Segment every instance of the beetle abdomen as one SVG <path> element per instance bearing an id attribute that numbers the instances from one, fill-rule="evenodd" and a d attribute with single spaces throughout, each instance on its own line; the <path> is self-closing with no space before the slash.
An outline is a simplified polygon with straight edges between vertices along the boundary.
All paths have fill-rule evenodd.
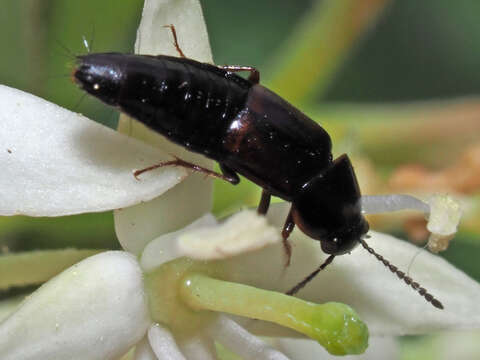
<path id="1" fill-rule="evenodd" d="M 203 64 L 187 59 L 162 56 L 156 57 L 142 56 L 136 57 L 126 63 L 125 72 L 126 76 L 123 88 L 118 100 L 121 110 L 131 115 L 151 128 L 194 151 L 208 154 L 216 151 L 221 143 L 221 137 L 229 122 L 243 107 L 251 84 L 246 80 L 209 64 Z"/>
<path id="2" fill-rule="evenodd" d="M 81 55 L 74 77 L 83 89 L 105 102 L 114 106 L 177 143 L 216 160 L 260 185 L 272 193 L 288 200 L 308 180 L 331 162 L 331 141 L 324 129 L 277 95 L 260 85 L 254 85 L 249 81 L 218 67 L 189 59 L 164 56 L 132 55 L 112 53 Z"/>
<path id="3" fill-rule="evenodd" d="M 221 148 L 221 138 L 230 121 L 244 106 L 248 92 L 252 84 L 248 81 L 213 65 L 197 62 L 191 59 L 162 56 L 134 55 L 115 53 L 88 54 L 78 57 L 79 65 L 73 74 L 75 80 L 86 91 L 108 104 L 113 105 L 173 141 L 195 151 L 210 155 Z"/>

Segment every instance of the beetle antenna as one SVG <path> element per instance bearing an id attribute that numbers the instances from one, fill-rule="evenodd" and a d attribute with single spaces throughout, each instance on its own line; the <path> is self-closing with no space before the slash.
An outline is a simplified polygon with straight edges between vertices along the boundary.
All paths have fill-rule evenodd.
<path id="1" fill-rule="evenodd" d="M 58 39 L 55 39 L 56 44 L 63 50 L 62 56 L 64 56 L 70 59 L 76 59 L 76 55 L 64 44 Z"/>
<path id="2" fill-rule="evenodd" d="M 310 274 L 304 279 L 296 285 L 293 288 L 286 292 L 287 295 L 294 295 L 316 276 L 317 274 L 333 261 L 335 255 L 330 255 L 325 261 L 324 263 L 320 265 L 317 269 Z"/>
<path id="3" fill-rule="evenodd" d="M 83 44 L 86 49 L 88 54 L 92 53 L 91 52 L 90 46 L 88 41 L 84 35 L 82 37 Z"/>
<path id="4" fill-rule="evenodd" d="M 392 273 L 396 274 L 399 278 L 404 280 L 404 282 L 416 291 L 435 307 L 439 309 L 444 309 L 443 304 L 432 295 L 424 288 L 420 286 L 418 282 L 413 281 L 413 279 L 401 271 L 382 256 L 377 253 L 366 243 L 364 239 L 360 239 L 359 241 L 366 250 L 373 255 L 389 269 Z"/>
<path id="5" fill-rule="evenodd" d="M 87 93 L 84 93 L 76 104 L 73 109 L 74 112 L 77 112 L 78 109 L 81 104 L 85 98 Z"/>

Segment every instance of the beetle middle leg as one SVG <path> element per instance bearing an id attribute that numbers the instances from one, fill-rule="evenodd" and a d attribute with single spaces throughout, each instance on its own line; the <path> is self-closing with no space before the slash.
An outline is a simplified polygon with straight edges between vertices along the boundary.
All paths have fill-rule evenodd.
<path id="1" fill-rule="evenodd" d="M 250 72 L 248 79 L 250 81 L 254 84 L 258 84 L 260 79 L 260 75 L 259 71 L 255 68 L 250 66 L 230 65 L 226 65 L 222 66 L 218 66 L 221 68 L 228 71 L 233 72 L 239 72 L 246 71 Z"/>
<path id="2" fill-rule="evenodd" d="M 177 157 L 175 157 L 175 160 L 171 160 L 162 162 L 148 167 L 140 170 L 136 170 L 133 174 L 138 181 L 138 176 L 146 172 L 159 168 L 167 166 L 180 166 L 188 169 L 193 171 L 202 173 L 208 176 L 221 179 L 235 185 L 240 181 L 237 174 L 233 172 L 234 173 L 226 172 L 222 167 L 222 174 L 216 172 L 211 170 L 192 163 L 188 162 Z"/>
<path id="3" fill-rule="evenodd" d="M 269 208 L 271 197 L 271 195 L 267 190 L 263 189 L 262 192 L 261 199 L 257 209 L 257 213 L 261 215 L 265 215 L 267 212 Z"/>
<path id="4" fill-rule="evenodd" d="M 286 267 L 290 266 L 290 263 L 292 252 L 291 244 L 288 240 L 288 238 L 294 229 L 295 225 L 293 218 L 292 211 L 290 208 L 290 210 L 282 230 L 282 242 L 287 259 L 286 260 Z M 271 194 L 266 190 L 262 188 L 262 193 L 260 202 L 257 209 L 257 213 L 261 215 L 265 215 L 269 208 L 271 198 Z"/>
<path id="5" fill-rule="evenodd" d="M 292 252 L 291 244 L 288 240 L 288 238 L 293 230 L 294 230 L 295 224 L 295 223 L 293 219 L 292 210 L 291 208 L 287 217 L 284 225 L 282 231 L 283 246 L 287 257 L 286 264 L 285 266 L 287 267 L 291 264 L 290 263 Z"/>
<path id="6" fill-rule="evenodd" d="M 224 164 L 223 163 L 219 163 L 220 168 L 224 178 L 228 179 L 227 181 L 234 185 L 238 184 L 240 181 L 240 179 L 236 172 Z"/>

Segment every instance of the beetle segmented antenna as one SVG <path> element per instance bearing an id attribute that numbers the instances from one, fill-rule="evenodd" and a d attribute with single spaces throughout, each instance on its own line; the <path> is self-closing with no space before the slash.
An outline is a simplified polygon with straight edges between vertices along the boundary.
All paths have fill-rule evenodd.
<path id="1" fill-rule="evenodd" d="M 401 279 L 408 285 L 416 291 L 435 307 L 439 309 L 444 309 L 443 304 L 427 291 L 425 288 L 421 287 L 419 283 L 414 281 L 411 277 L 405 275 L 405 273 L 401 271 L 382 256 L 377 253 L 362 239 L 358 240 L 366 250 L 373 255 L 389 269 Z"/>
<path id="2" fill-rule="evenodd" d="M 316 276 L 317 274 L 331 263 L 335 257 L 335 255 L 330 255 L 325 261 L 324 263 L 320 265 L 317 269 L 310 274 L 304 279 L 296 285 L 293 288 L 286 292 L 287 295 L 294 295 Z"/>

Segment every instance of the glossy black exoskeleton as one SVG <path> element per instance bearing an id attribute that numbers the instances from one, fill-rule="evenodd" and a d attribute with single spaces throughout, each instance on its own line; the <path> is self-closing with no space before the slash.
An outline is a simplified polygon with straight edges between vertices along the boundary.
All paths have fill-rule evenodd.
<path id="1" fill-rule="evenodd" d="M 242 175 L 264 188 L 260 210 L 266 213 L 270 194 L 293 203 L 284 230 L 284 238 L 288 237 L 295 224 L 310 237 L 320 241 L 323 251 L 329 254 L 340 255 L 350 251 L 368 230 L 368 225 L 361 213 L 359 189 L 351 163 L 346 155 L 332 161 L 330 136 L 323 128 L 280 97 L 257 83 L 247 80 L 219 67 L 185 58 L 104 53 L 81 56 L 74 77 L 84 90 L 110 105 L 114 106 L 180 145 L 218 161 L 225 177 L 235 184 L 239 181 L 236 172 Z"/>
<path id="2" fill-rule="evenodd" d="M 267 213 L 271 194 L 293 203 L 282 232 L 285 248 L 290 260 L 290 248 L 287 239 L 295 225 L 312 238 L 320 241 L 322 250 L 331 256 L 317 270 L 287 293 L 294 294 L 337 256 L 349 252 L 359 243 L 375 255 L 362 238 L 370 228 L 361 211 L 360 192 L 352 165 L 346 154 L 332 160 L 331 140 L 327 132 L 319 125 L 279 96 L 259 84 L 259 73 L 252 67 L 229 66 L 219 67 L 185 58 L 175 41 L 181 57 L 137 55 L 114 53 L 99 53 L 80 56 L 73 77 L 82 89 L 108 104 L 114 106 L 174 142 L 217 161 L 221 167 L 222 175 L 178 159 L 137 171 L 136 175 L 153 168 L 169 165 L 183 166 L 222 178 L 234 184 L 239 182 L 237 172 L 264 188 L 258 209 L 259 213 Z M 237 71 L 250 71 L 248 80 L 233 74 Z M 391 265 L 381 257 L 385 265 Z"/>

